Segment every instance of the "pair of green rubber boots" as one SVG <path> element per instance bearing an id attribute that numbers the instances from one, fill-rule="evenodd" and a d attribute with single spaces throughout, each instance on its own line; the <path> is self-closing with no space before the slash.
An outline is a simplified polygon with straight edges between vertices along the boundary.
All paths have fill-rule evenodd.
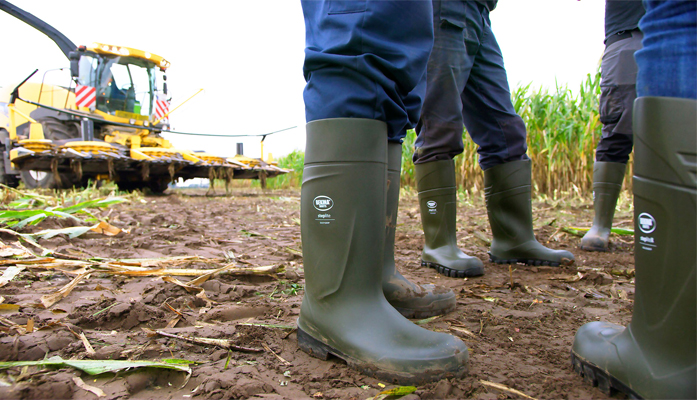
<path id="1" fill-rule="evenodd" d="M 555 266 L 572 264 L 575 259 L 572 253 L 564 250 L 549 249 L 538 242 L 534 236 L 531 199 L 531 163 L 528 159 L 500 164 L 484 171 L 484 180 L 486 205 L 493 238 L 489 252 L 490 261 L 501 264 L 511 264 L 522 263 L 535 266 L 544 265 Z M 484 271 L 483 264 L 478 258 L 467 255 L 458 248 L 456 240 L 456 205 L 457 201 L 455 172 L 453 160 L 440 160 L 415 165 L 415 171 L 425 242 L 422 254 L 422 265 L 433 268 L 443 275 L 453 277 L 469 277 L 482 275 Z"/>
<path id="2" fill-rule="evenodd" d="M 301 196 L 301 225 L 305 278 L 305 292 L 298 321 L 297 342 L 302 350 L 323 360 L 332 355 L 342 359 L 352 368 L 387 382 L 404 385 L 418 384 L 450 377 L 461 377 L 467 372 L 468 350 L 464 343 L 454 336 L 425 329 L 409 321 L 406 317 L 423 318 L 452 310 L 457 303 L 453 291 L 429 285 L 421 286 L 414 285 L 397 272 L 394 263 L 394 242 L 401 163 L 401 143 L 387 143 L 387 127 L 384 122 L 368 119 L 338 118 L 313 121 L 307 124 L 307 134 L 304 175 Z"/>
<path id="3" fill-rule="evenodd" d="M 633 189 L 634 197 L 635 253 L 635 290 L 632 320 L 626 327 L 610 323 L 598 321 L 583 325 L 576 333 L 571 353 L 573 367 L 587 381 L 610 395 L 617 391 L 625 393 L 631 398 L 673 399 L 697 399 L 697 371 L 696 367 L 697 341 L 697 299 L 696 295 L 697 231 L 697 100 L 657 97 L 640 97 L 634 104 L 635 159 Z"/>

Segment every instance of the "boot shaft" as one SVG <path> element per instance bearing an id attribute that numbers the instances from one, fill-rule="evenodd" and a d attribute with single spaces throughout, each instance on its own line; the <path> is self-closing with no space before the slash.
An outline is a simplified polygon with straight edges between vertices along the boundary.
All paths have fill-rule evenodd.
<path id="1" fill-rule="evenodd" d="M 655 356 L 654 367 L 661 371 L 669 371 L 680 365 L 695 365 L 697 299 L 695 295 L 697 252 L 696 216 L 697 202 L 697 145 L 696 141 L 697 123 L 697 101 L 684 99 L 642 97 L 636 100 L 634 112 L 635 134 L 635 170 L 634 181 L 636 294 L 631 328 L 636 340 Z"/>
<path id="2" fill-rule="evenodd" d="M 394 142 L 388 142 L 387 147 L 388 158 L 387 161 L 387 182 L 386 205 L 386 214 L 385 218 L 386 228 L 385 234 L 384 259 L 383 278 L 388 278 L 394 275 L 396 270 L 394 256 L 394 249 L 397 219 L 399 202 L 400 184 L 402 144 Z"/>
<path id="3" fill-rule="evenodd" d="M 623 181 L 626 168 L 626 164 L 621 163 L 596 161 L 594 164 L 593 185 L 593 191 L 594 211 L 595 213 L 593 225 L 608 229 L 612 228 L 612 222 L 618 198 L 621 191 Z"/>
<path id="4" fill-rule="evenodd" d="M 440 160 L 421 164 L 415 164 L 415 175 L 417 186 L 422 224 L 425 238 L 425 249 L 435 249 L 450 246 L 456 247 L 456 228 L 457 196 L 454 164 L 453 160 Z"/>
<path id="5" fill-rule="evenodd" d="M 301 192 L 301 231 L 306 282 L 306 295 L 321 299 L 338 291 L 353 291 L 365 296 L 377 296 L 381 292 L 382 264 L 385 236 L 384 228 L 387 148 L 386 125 L 381 121 L 346 118 L 313 121 L 307 125 L 307 141 L 303 182 Z"/>
<path id="6" fill-rule="evenodd" d="M 486 206 L 494 240 L 505 247 L 514 247 L 521 243 L 535 240 L 532 225 L 531 180 L 531 160 L 522 160 L 501 164 L 484 171 L 484 186 Z"/>

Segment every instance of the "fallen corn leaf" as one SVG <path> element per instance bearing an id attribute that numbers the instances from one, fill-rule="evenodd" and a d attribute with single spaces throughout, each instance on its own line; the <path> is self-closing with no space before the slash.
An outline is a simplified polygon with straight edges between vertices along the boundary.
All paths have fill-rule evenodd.
<path id="1" fill-rule="evenodd" d="M 107 395 L 100 389 L 96 387 L 88 385 L 79 377 L 73 377 L 73 380 L 78 387 L 86 391 L 90 392 L 94 394 L 98 397 L 103 397 Z"/>
<path id="2" fill-rule="evenodd" d="M 0 287 L 4 286 L 5 285 L 13 279 L 22 271 L 26 268 L 24 267 L 19 267 L 13 266 L 15 267 L 8 267 L 0 277 Z"/>
<path id="3" fill-rule="evenodd" d="M 486 386 L 492 387 L 501 390 L 506 391 L 525 398 L 533 400 L 537 400 L 536 399 L 517 390 L 498 383 L 486 381 L 487 380 L 480 380 L 480 383 Z"/>
<path id="4" fill-rule="evenodd" d="M 182 364 L 162 362 L 146 361 L 106 360 L 65 360 L 58 356 L 55 356 L 45 360 L 33 361 L 22 361 L 0 362 L 0 369 L 22 366 L 69 366 L 83 371 L 91 375 L 96 375 L 108 372 L 114 372 L 131 368 L 146 367 L 173 369 L 189 373 L 191 373 L 191 369 L 188 364 Z"/>
<path id="5" fill-rule="evenodd" d="M 48 308 L 67 296 L 82 279 L 89 277 L 92 272 L 87 272 L 77 276 L 69 283 L 55 293 L 47 295 L 42 296 L 40 299 L 44 307 Z"/>
<path id="6" fill-rule="evenodd" d="M 114 226 L 104 221 L 100 221 L 98 224 L 90 228 L 90 230 L 103 234 L 107 236 L 114 236 L 124 231 L 119 228 Z"/>

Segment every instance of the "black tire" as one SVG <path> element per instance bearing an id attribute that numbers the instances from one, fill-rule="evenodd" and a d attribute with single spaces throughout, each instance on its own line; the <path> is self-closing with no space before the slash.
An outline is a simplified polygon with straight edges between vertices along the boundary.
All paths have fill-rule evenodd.
<path id="1" fill-rule="evenodd" d="M 116 183 L 120 191 L 128 192 L 136 190 L 140 190 L 145 192 L 149 192 L 156 195 L 164 193 L 168 188 L 169 180 L 167 179 L 162 179 L 152 178 L 148 181 L 121 181 Z"/>
<path id="2" fill-rule="evenodd" d="M 81 183 L 73 173 L 59 173 L 60 182 L 57 180 L 53 173 L 37 171 L 20 171 L 21 179 L 26 187 L 30 189 L 40 188 L 57 189 L 68 189 L 74 187 L 80 187 Z M 56 118 L 50 117 L 45 117 L 39 120 L 42 125 L 44 132 L 44 137 L 55 142 L 62 142 L 80 137 L 79 125 L 75 122 L 64 122 Z"/>
<path id="3" fill-rule="evenodd" d="M 19 175 L 13 174 L 7 174 L 5 168 L 5 158 L 9 158 L 8 150 L 4 144 L 9 137 L 9 133 L 4 129 L 0 129 L 0 183 L 10 187 L 15 188 L 19 186 L 20 179 Z"/>
<path id="4" fill-rule="evenodd" d="M 147 182 L 146 181 L 147 187 L 152 193 L 153 194 L 160 194 L 164 193 L 167 189 L 169 184 L 169 179 L 157 179 L 151 178 L 151 180 Z"/>

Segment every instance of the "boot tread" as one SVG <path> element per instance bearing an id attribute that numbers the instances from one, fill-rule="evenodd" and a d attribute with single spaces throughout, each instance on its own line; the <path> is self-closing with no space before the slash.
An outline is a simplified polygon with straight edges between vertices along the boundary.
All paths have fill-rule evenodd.
<path id="1" fill-rule="evenodd" d="M 610 375 L 605 371 L 598 367 L 588 362 L 583 360 L 572 351 L 571 354 L 571 360 L 574 371 L 584 379 L 588 383 L 602 391 L 605 395 L 612 396 L 619 392 L 623 393 L 631 399 L 644 399 L 640 395 L 623 383 Z"/>
<path id="2" fill-rule="evenodd" d="M 564 259 L 560 262 L 556 262 L 547 260 L 533 259 L 499 259 L 495 257 L 489 252 L 490 261 L 497 264 L 523 264 L 533 266 L 547 266 L 558 267 L 562 265 L 568 266 L 573 264 L 575 260 Z"/>
<path id="3" fill-rule="evenodd" d="M 473 277 L 480 276 L 484 274 L 484 270 L 482 267 L 478 267 L 470 268 L 466 270 L 458 270 L 454 269 L 435 263 L 424 261 L 422 259 L 421 266 L 426 267 L 432 268 L 442 275 L 449 277 L 462 278 L 469 277 Z"/>

